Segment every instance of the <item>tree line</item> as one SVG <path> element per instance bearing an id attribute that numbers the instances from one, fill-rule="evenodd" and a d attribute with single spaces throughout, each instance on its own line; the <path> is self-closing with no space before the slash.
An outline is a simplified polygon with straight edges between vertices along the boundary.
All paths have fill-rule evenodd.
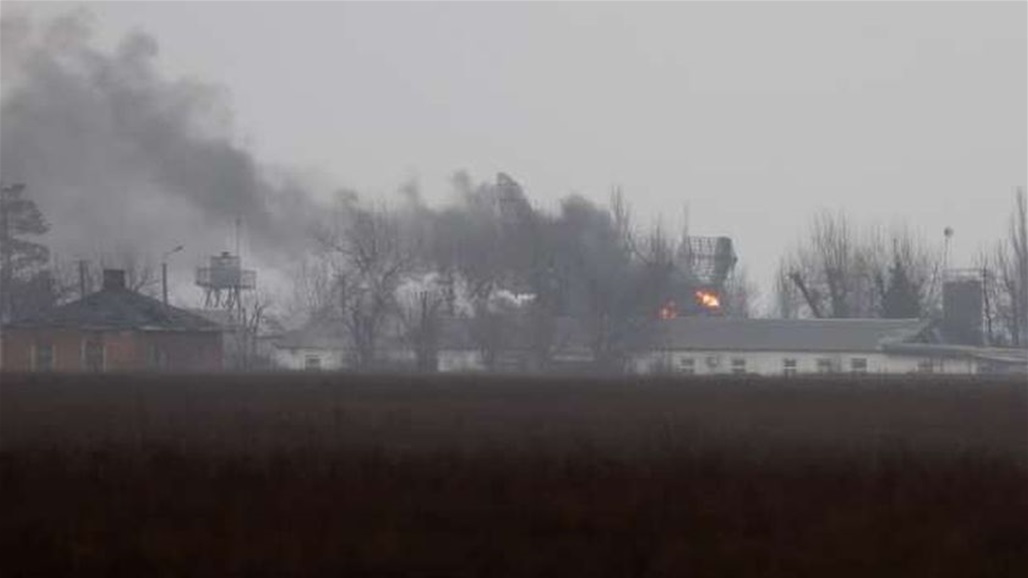
<path id="1" fill-rule="evenodd" d="M 292 270 L 293 291 L 274 308 L 265 294 L 255 295 L 247 305 L 248 319 L 271 322 L 270 309 L 291 313 L 301 321 L 334 324 L 351 344 L 357 368 L 374 368 L 396 339 L 415 354 L 419 368 L 433 367 L 447 318 L 464 318 L 487 367 L 503 364 L 503 352 L 515 347 L 525 350 L 533 368 L 544 369 L 570 337 L 565 321 L 570 320 L 598 366 L 613 370 L 623 365 L 631 345 L 646 334 L 665 303 L 690 301 L 700 273 L 690 258 L 687 227 L 673 234 L 661 222 L 639 227 L 623 192 L 614 188 L 606 205 L 576 195 L 564 196 L 555 212 L 534 207 L 519 182 L 501 172 L 494 181 L 476 182 L 462 171 L 452 178 L 453 199 L 441 208 L 428 207 L 414 183 L 400 188 L 399 202 L 385 203 L 343 190 L 309 227 L 309 248 Z M 908 228 L 856 227 L 844 213 L 816 212 L 803 239 L 782 256 L 771 292 L 775 317 L 830 317 L 934 318 L 941 313 L 941 287 L 946 273 L 946 249 L 923 241 Z M 50 226 L 23 187 L 5 185 L 0 223 L 2 250 L 2 313 L 5 320 L 57 305 L 94 289 L 101 267 L 125 268 L 131 288 L 157 297 L 161 285 L 154 262 L 129 248 L 96 255 L 88 264 L 59 261 L 40 240 Z M 1028 263 L 1024 191 L 1017 190 L 1006 236 L 980 252 L 974 264 L 984 283 L 991 343 L 1022 347 L 1028 344 Z M 740 266 L 722 282 L 719 312 L 729 316 L 749 316 L 757 290 Z"/>

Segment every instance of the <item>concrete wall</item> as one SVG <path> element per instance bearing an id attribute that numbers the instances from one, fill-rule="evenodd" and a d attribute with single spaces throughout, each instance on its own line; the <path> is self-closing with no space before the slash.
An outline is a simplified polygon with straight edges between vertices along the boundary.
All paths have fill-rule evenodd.
<path id="1" fill-rule="evenodd" d="M 171 371 L 221 371 L 224 367 L 223 338 L 221 333 L 202 332 L 145 332 L 135 341 L 137 362 L 140 368 L 154 369 L 153 347 L 164 360 L 161 369 Z"/>

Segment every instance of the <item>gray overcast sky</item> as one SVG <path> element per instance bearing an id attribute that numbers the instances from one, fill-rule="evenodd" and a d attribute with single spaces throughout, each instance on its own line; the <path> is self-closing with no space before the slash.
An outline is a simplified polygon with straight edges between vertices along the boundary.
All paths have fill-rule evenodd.
<path id="1" fill-rule="evenodd" d="M 1025 184 L 1028 167 L 1028 48 L 1027 3 L 797 3 L 523 4 L 157 3 L 89 4 L 104 42 L 112 43 L 134 27 L 156 36 L 164 71 L 222 85 L 232 106 L 236 133 L 264 162 L 315 170 L 339 183 L 369 192 L 390 190 L 415 175 L 431 200 L 445 196 L 447 178 L 455 169 L 467 168 L 476 179 L 491 179 L 499 170 L 512 174 L 541 205 L 574 191 L 603 202 L 613 184 L 622 185 L 642 223 L 658 215 L 676 227 L 688 202 L 693 232 L 733 236 L 742 262 L 766 289 L 778 257 L 794 242 L 816 208 L 845 209 L 860 221 L 907 222 L 935 242 L 946 224 L 956 228 L 954 258 L 964 266 L 975 249 L 998 238 L 1009 214 L 1014 186 Z M 67 4 L 17 6 L 40 15 L 62 12 Z"/>

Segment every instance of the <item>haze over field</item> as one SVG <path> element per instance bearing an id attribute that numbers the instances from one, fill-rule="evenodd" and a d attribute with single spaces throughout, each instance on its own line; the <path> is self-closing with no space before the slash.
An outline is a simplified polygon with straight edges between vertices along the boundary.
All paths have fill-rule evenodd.
<path id="1" fill-rule="evenodd" d="M 342 186 L 370 195 L 389 193 L 415 178 L 426 198 L 436 203 L 450 196 L 449 176 L 461 168 L 483 181 L 502 171 L 516 177 L 532 201 L 547 208 L 572 191 L 604 203 L 612 186 L 620 184 L 642 223 L 659 216 L 675 228 L 687 203 L 694 233 L 733 236 L 740 257 L 767 296 L 776 262 L 817 208 L 843 209 L 859 221 L 904 222 L 939 244 L 943 227 L 954 226 L 953 263 L 963 265 L 1006 224 L 1012 189 L 1027 180 L 1025 3 L 879 3 L 574 4 L 89 3 L 90 17 L 46 34 L 46 20 L 76 8 L 73 4 L 4 2 L 3 7 L 3 179 L 28 181 L 52 224 L 53 249 L 70 257 L 87 234 L 108 244 L 145 242 L 153 253 L 168 248 L 189 228 L 189 258 L 174 261 L 184 275 L 202 256 L 227 247 L 235 213 L 246 219 L 248 250 L 260 252 L 268 265 L 280 261 L 298 235 L 293 223 L 308 211 L 301 188 L 317 199 Z M 115 119 L 99 114 L 120 83 L 140 88 Z M 102 81 L 65 74 L 95 66 L 109 70 Z M 43 66 L 41 55 L 63 54 L 62 74 Z M 9 107 L 11 96 L 32 103 Z M 283 172 L 302 181 L 282 184 Z"/>
<path id="2" fill-rule="evenodd" d="M 1028 2 L 94 2 L 0 2 L 0 552 L 0 576 L 225 575 L 354 576 L 902 576 L 1023 578 L 1028 571 L 1028 159 Z"/>

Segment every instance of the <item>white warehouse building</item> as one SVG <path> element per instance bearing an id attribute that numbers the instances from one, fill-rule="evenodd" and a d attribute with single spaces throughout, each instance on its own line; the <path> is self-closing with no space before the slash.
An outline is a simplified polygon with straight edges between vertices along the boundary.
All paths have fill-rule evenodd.
<path id="1" fill-rule="evenodd" d="M 1017 350 L 930 344 L 931 321 L 908 319 L 761 319 L 702 317 L 690 317 L 660 321 L 654 328 L 648 346 L 631 357 L 631 370 L 637 373 L 668 373 L 693 375 L 736 374 L 785 375 L 816 373 L 870 373 L 874 374 L 949 373 L 962 374 L 1024 372 L 1028 369 L 1025 352 Z"/>

